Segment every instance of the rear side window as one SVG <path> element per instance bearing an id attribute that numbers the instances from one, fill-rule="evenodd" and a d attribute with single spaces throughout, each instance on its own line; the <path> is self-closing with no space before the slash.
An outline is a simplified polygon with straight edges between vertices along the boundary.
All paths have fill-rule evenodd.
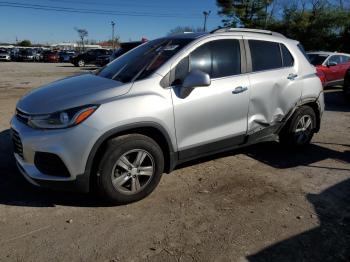
<path id="1" fill-rule="evenodd" d="M 294 61 L 293 57 L 289 51 L 286 47 L 285 45 L 281 44 L 280 43 L 281 49 L 283 62 L 283 66 L 286 67 L 290 67 L 294 65 Z"/>
<path id="2" fill-rule="evenodd" d="M 217 78 L 231 76 L 236 75 L 241 73 L 241 61 L 240 46 L 238 40 L 230 39 L 224 40 L 218 40 L 204 44 L 193 51 L 189 56 L 185 58 L 176 66 L 175 71 L 175 80 L 176 84 L 181 83 L 186 76 L 189 71 L 194 70 L 201 70 L 201 71 L 209 74 L 211 78 Z"/>
<path id="3" fill-rule="evenodd" d="M 350 62 L 350 57 L 348 56 L 342 56 L 342 62 L 343 64 L 348 63 Z"/>
<path id="4" fill-rule="evenodd" d="M 279 43 L 271 42 L 267 41 L 253 40 L 249 40 L 249 44 L 252 60 L 252 68 L 254 72 L 259 71 L 275 69 L 282 67 L 282 60 L 280 48 Z"/>

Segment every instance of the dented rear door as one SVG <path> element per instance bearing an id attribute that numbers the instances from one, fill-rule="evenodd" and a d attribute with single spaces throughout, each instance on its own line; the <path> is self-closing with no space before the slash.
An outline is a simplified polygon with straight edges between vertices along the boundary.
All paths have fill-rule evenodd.
<path id="1" fill-rule="evenodd" d="M 248 134 L 252 134 L 266 128 L 274 126 L 282 121 L 285 116 L 293 109 L 300 99 L 302 91 L 302 85 L 300 85 L 297 69 L 294 61 L 288 65 L 283 63 L 283 56 L 281 50 L 281 62 L 279 62 L 277 50 L 282 48 L 278 44 L 269 46 L 265 43 L 259 43 L 264 41 L 256 40 L 255 44 L 250 44 L 248 47 L 252 57 L 252 72 L 248 75 L 250 83 L 250 100 L 248 118 Z M 266 65 L 259 64 L 259 61 L 264 64 L 265 59 L 269 59 Z M 254 56 L 256 56 L 254 61 Z"/>

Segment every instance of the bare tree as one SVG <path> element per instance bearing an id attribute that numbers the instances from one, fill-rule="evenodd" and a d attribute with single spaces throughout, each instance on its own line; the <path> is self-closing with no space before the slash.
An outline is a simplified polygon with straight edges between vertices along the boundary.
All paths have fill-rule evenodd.
<path id="1" fill-rule="evenodd" d="M 78 34 L 82 44 L 82 47 L 83 51 L 85 50 L 84 41 L 84 40 L 88 35 L 88 31 L 85 29 L 78 28 L 74 28 L 74 29 Z"/>

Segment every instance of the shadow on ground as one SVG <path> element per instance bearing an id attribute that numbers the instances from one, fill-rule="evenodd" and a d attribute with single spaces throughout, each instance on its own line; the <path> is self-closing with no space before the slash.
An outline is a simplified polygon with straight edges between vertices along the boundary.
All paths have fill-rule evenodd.
<path id="1" fill-rule="evenodd" d="M 350 102 L 345 96 L 341 88 L 337 87 L 334 88 L 330 89 L 329 89 L 325 91 L 324 95 L 326 107 L 327 112 L 328 111 L 349 112 L 350 112 Z"/>
<path id="2" fill-rule="evenodd" d="M 341 261 L 350 261 L 350 178 L 327 189 L 320 194 L 316 195 L 312 194 L 307 195 L 308 201 L 312 204 L 320 222 L 320 226 L 273 245 L 253 255 L 246 257 L 251 262 L 284 262 L 305 261 L 309 262 L 330 261 L 334 262 Z"/>

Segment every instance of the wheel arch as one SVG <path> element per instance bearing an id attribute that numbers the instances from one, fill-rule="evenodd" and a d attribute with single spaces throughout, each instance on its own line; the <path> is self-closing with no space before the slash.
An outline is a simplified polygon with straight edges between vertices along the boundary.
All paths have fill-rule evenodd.
<path id="1" fill-rule="evenodd" d="M 164 171 L 166 173 L 170 173 L 174 168 L 176 164 L 175 161 L 175 155 L 173 146 L 170 137 L 164 128 L 160 125 L 156 123 L 150 122 L 146 122 L 144 123 L 137 123 L 123 126 L 112 129 L 103 134 L 95 143 L 90 152 L 88 158 L 85 169 L 84 175 L 89 176 L 90 189 L 93 184 L 95 179 L 96 179 L 95 175 L 97 171 L 99 161 L 100 161 L 103 155 L 104 150 L 108 141 L 112 138 L 127 134 L 141 134 L 149 137 L 156 141 L 161 148 L 163 152 L 165 164 Z"/>

